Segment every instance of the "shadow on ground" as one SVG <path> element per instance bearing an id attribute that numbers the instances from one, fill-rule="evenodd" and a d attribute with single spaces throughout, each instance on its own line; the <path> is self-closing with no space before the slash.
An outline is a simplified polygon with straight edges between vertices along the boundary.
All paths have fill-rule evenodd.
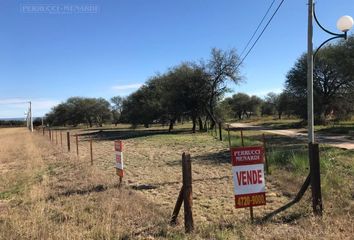
<path id="1" fill-rule="evenodd" d="M 168 130 L 158 130 L 160 129 L 152 130 L 139 129 L 135 130 L 133 129 L 131 130 L 116 130 L 109 129 L 111 130 L 101 130 L 92 132 L 82 133 L 78 135 L 89 139 L 105 141 L 106 140 L 114 140 L 118 139 L 121 140 L 125 140 L 135 138 L 151 136 L 156 135 L 170 134 L 170 135 L 187 133 L 191 133 L 191 130 L 184 129 L 176 130 L 171 131 L 173 132 L 168 132 Z"/>

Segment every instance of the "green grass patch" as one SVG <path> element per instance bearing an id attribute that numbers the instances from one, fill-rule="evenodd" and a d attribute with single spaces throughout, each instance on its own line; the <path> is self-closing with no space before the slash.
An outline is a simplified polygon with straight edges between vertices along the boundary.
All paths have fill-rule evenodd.
<path id="1" fill-rule="evenodd" d="M 308 154 L 305 148 L 303 151 L 302 149 L 294 150 L 289 150 L 272 148 L 268 153 L 267 151 L 267 158 L 270 169 L 281 168 L 295 173 L 296 174 L 302 174 L 307 172 L 308 170 Z"/>
<path id="2" fill-rule="evenodd" d="M 18 180 L 20 181 L 16 181 L 12 186 L 10 186 L 7 190 L 0 192 L 0 198 L 1 200 L 10 199 L 14 197 L 22 194 L 26 188 L 26 185 L 24 180 Z"/>

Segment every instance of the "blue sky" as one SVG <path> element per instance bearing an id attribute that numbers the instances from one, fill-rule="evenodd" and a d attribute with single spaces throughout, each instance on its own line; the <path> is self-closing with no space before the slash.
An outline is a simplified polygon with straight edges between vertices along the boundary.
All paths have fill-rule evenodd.
<path id="1" fill-rule="evenodd" d="M 237 1 L 233 0 L 145 0 L 58 1 L 53 0 L 41 1 L 26 1 L 0 0 L 0 117 L 21 117 L 26 109 L 26 104 L 8 104 L 32 99 L 34 116 L 40 116 L 49 111 L 52 106 L 63 101 L 72 96 L 99 97 L 109 98 L 118 95 L 124 96 L 135 90 L 151 76 L 183 61 L 195 61 L 208 58 L 212 47 L 226 49 L 235 48 L 240 53 L 255 29 L 272 0 Z M 234 91 L 263 96 L 269 91 L 280 92 L 283 87 L 285 76 L 296 60 L 306 50 L 307 36 L 307 0 L 286 0 L 258 43 L 246 59 L 241 69 L 245 81 L 239 85 L 229 85 Z M 336 31 L 336 20 L 343 15 L 354 15 L 354 0 L 318 0 L 316 10 L 321 23 L 332 31 Z M 318 45 L 328 37 L 317 28 L 314 32 L 314 46 Z M 48 6 L 45 11 L 39 10 L 38 6 Z M 272 12 L 281 0 L 276 0 Z M 87 12 L 79 12 L 85 7 Z"/>

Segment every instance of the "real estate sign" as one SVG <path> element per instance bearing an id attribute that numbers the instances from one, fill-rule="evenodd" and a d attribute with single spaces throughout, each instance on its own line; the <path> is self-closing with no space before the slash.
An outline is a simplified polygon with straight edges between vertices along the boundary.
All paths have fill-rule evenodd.
<path id="1" fill-rule="evenodd" d="M 264 151 L 263 147 L 256 147 L 245 147 L 231 148 L 232 169 L 233 175 L 234 186 L 235 202 L 235 207 L 239 208 L 263 205 L 266 205 L 265 190 L 264 163 Z"/>

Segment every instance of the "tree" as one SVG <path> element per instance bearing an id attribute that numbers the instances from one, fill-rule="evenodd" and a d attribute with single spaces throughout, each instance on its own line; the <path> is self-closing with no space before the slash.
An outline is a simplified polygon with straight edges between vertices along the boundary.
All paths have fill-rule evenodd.
<path id="1" fill-rule="evenodd" d="M 352 110 L 351 104 L 346 104 L 353 100 L 354 74 L 352 68 L 354 61 L 354 56 L 353 52 L 354 46 L 354 41 L 352 36 L 346 42 L 342 41 L 337 44 L 326 47 L 320 50 L 314 62 L 314 104 L 315 122 L 320 123 L 325 123 L 328 118 L 333 115 L 337 116 L 350 114 Z M 307 92 L 307 69 L 306 54 L 303 54 L 297 61 L 292 69 L 288 73 L 286 79 L 286 90 L 297 104 L 294 104 L 294 112 L 298 115 L 305 119 L 307 118 L 306 96 Z"/>
<path id="2" fill-rule="evenodd" d="M 186 115 L 192 119 L 193 125 L 191 130 L 195 133 L 197 121 L 199 122 L 199 129 L 203 131 L 203 123 L 201 118 L 205 113 L 205 109 L 209 99 L 209 86 L 205 74 L 201 68 L 192 64 L 184 63 L 172 69 L 167 73 L 165 81 L 163 82 L 162 101 L 162 106 L 170 116 L 173 116 L 170 123 L 170 131 L 173 123 L 178 117 Z"/>
<path id="3" fill-rule="evenodd" d="M 226 85 L 227 81 L 230 81 L 237 84 L 241 81 L 241 77 L 239 71 L 239 66 L 240 62 L 239 57 L 234 49 L 227 51 L 223 51 L 219 49 L 213 48 L 211 52 L 211 57 L 207 64 L 201 64 L 201 66 L 204 70 L 208 76 L 207 80 L 209 85 L 210 93 L 207 110 L 210 117 L 212 121 L 212 128 L 215 124 L 215 118 L 214 109 L 218 101 L 222 98 L 224 94 L 228 89 Z"/>
<path id="4" fill-rule="evenodd" d="M 257 96 L 253 95 L 254 96 L 251 96 L 249 103 L 249 108 L 248 108 L 251 115 L 257 115 L 259 114 L 262 103 L 263 102 L 262 99 Z"/>
<path id="5" fill-rule="evenodd" d="M 122 112 L 123 108 L 123 104 L 124 98 L 120 96 L 115 96 L 116 97 L 112 97 L 110 100 L 113 105 L 112 108 L 112 114 L 113 122 L 116 126 L 117 125 L 120 119 Z"/>
<path id="6" fill-rule="evenodd" d="M 253 115 L 257 115 L 259 111 L 262 101 L 260 98 L 254 95 L 252 96 L 247 95 L 249 94 L 241 93 L 237 93 L 232 96 L 232 98 L 227 98 L 223 101 L 225 101 L 229 104 L 231 108 L 233 113 L 233 117 L 238 117 L 239 121 L 245 117 L 249 118 Z"/>
<path id="7" fill-rule="evenodd" d="M 250 96 L 244 93 L 238 93 L 234 95 L 233 94 L 231 102 L 232 108 L 232 109 L 239 119 L 240 120 L 242 119 L 245 114 L 247 118 L 248 117 L 249 117 L 248 111 L 250 102 Z"/>
<path id="8" fill-rule="evenodd" d="M 271 92 L 266 95 L 262 104 L 261 111 L 261 115 L 274 115 L 276 111 L 276 106 L 278 99 L 278 95 L 272 92 Z"/>
<path id="9" fill-rule="evenodd" d="M 288 115 L 290 115 L 292 112 L 292 107 L 291 98 L 287 92 L 284 91 L 278 95 L 276 100 L 275 107 L 277 111 L 278 115 L 278 119 L 281 119 L 283 114 L 284 113 Z"/>
<path id="10" fill-rule="evenodd" d="M 230 119 L 235 117 L 235 114 L 232 108 L 232 99 L 233 98 L 229 97 L 218 103 L 216 108 L 215 109 L 215 114 L 223 121 Z"/>
<path id="11" fill-rule="evenodd" d="M 127 122 L 132 123 L 134 127 L 139 124 L 144 124 L 145 127 L 149 127 L 150 124 L 157 120 L 159 120 L 162 115 L 161 105 L 159 100 L 160 98 L 158 90 L 158 86 L 152 77 L 149 82 L 141 87 L 135 92 L 128 96 L 123 102 L 122 115 L 122 119 Z"/>
<path id="12" fill-rule="evenodd" d="M 109 102 L 102 98 L 89 98 L 75 97 L 71 97 L 65 102 L 53 107 L 51 111 L 46 115 L 46 121 L 51 125 L 59 126 L 60 125 L 67 125 L 67 124 L 75 126 L 84 123 L 91 127 L 92 127 L 95 122 L 98 126 L 102 126 L 103 122 L 107 121 L 111 118 L 111 114 L 109 106 Z"/>
<path id="13" fill-rule="evenodd" d="M 147 81 L 145 85 L 127 98 L 123 103 L 123 107 L 121 119 L 129 122 L 134 125 L 142 123 L 146 126 L 153 122 L 169 122 L 169 131 L 171 131 L 176 120 L 185 117 L 189 117 L 193 122 L 192 130 L 195 132 L 197 123 L 199 123 L 199 129 L 202 130 L 206 124 L 206 115 L 212 120 L 212 128 L 219 117 L 215 113 L 215 107 L 224 94 L 228 89 L 226 86 L 227 81 L 231 81 L 237 83 L 241 80 L 238 68 L 240 62 L 235 50 L 225 51 L 217 49 L 212 49 L 211 58 L 207 63 L 183 63 L 170 69 L 165 74 L 158 74 Z M 202 118 L 205 119 L 204 125 Z"/>
<path id="14" fill-rule="evenodd" d="M 208 86 L 204 71 L 196 65 L 187 63 L 182 64 L 170 69 L 165 74 L 158 74 L 146 82 L 145 86 L 129 96 L 123 103 L 123 108 L 122 117 L 129 122 L 136 124 L 142 123 L 146 126 L 153 122 L 169 122 L 169 132 L 173 129 L 174 124 L 177 119 L 187 116 L 191 118 L 193 122 L 192 130 L 195 131 L 197 122 L 199 119 L 199 128 L 203 129 L 203 124 L 200 117 L 205 114 L 205 108 L 208 102 Z"/>
<path id="15" fill-rule="evenodd" d="M 111 116 L 110 105 L 108 101 L 102 98 L 98 98 L 93 100 L 93 104 L 91 107 L 90 111 L 92 114 L 94 118 L 94 122 L 99 126 L 102 127 L 103 123 L 109 120 L 110 120 Z"/>

